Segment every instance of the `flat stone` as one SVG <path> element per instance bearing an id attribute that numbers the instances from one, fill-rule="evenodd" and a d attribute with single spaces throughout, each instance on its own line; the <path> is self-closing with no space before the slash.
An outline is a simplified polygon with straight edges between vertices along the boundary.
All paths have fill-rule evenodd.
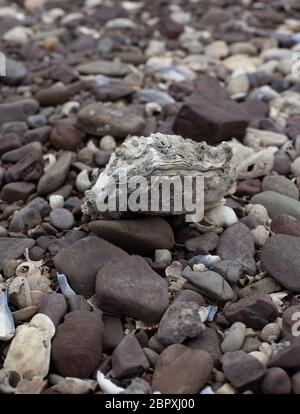
<path id="1" fill-rule="evenodd" d="M 268 322 L 273 322 L 278 315 L 277 307 L 273 304 L 272 300 L 269 295 L 263 294 L 257 294 L 240 300 L 235 303 L 227 304 L 224 309 L 224 313 L 226 317 L 229 321 L 234 322 L 238 321 L 244 323 L 247 327 L 252 328 L 258 330 L 262 329 Z"/>
<path id="2" fill-rule="evenodd" d="M 198 304 L 199 306 L 203 306 L 205 305 L 205 301 L 203 297 L 199 294 L 196 292 L 192 290 L 184 289 L 177 295 L 173 302 L 174 305 L 174 303 L 183 302 L 194 302 Z"/>
<path id="3" fill-rule="evenodd" d="M 39 110 L 39 105 L 37 101 L 33 99 L 24 99 L 11 103 L 4 103 L 0 104 L 0 125 L 9 122 L 21 122 L 26 121 L 28 117 L 35 114 Z"/>
<path id="4" fill-rule="evenodd" d="M 125 107 L 110 103 L 93 103 L 80 110 L 77 116 L 78 124 L 78 128 L 89 134 L 102 137 L 109 134 L 117 138 L 125 138 L 128 134 L 137 135 L 142 131 L 145 125 L 145 122 L 143 118 L 130 111 Z"/>
<path id="5" fill-rule="evenodd" d="M 196 349 L 205 351 L 209 353 L 213 358 L 216 365 L 222 355 L 220 347 L 221 340 L 218 334 L 214 329 L 207 327 L 204 332 L 199 335 L 198 337 L 191 339 L 186 342 L 186 346 L 192 349 Z"/>
<path id="6" fill-rule="evenodd" d="M 127 64 L 114 62 L 103 60 L 98 60 L 92 62 L 84 63 L 80 65 L 75 68 L 83 75 L 96 75 L 101 74 L 106 76 L 117 77 L 124 77 L 130 72 L 130 68 Z"/>
<path id="7" fill-rule="evenodd" d="M 7 183 L 24 180 L 26 182 L 37 182 L 43 173 L 43 166 L 42 159 L 38 160 L 30 154 L 28 154 L 22 159 L 7 169 L 5 175 L 5 179 Z"/>
<path id="8" fill-rule="evenodd" d="M 262 184 L 262 190 L 265 191 L 273 191 L 279 193 L 296 200 L 299 200 L 299 191 L 295 184 L 290 180 L 283 176 L 277 175 L 272 175 L 270 176 L 266 176 L 263 181 Z"/>
<path id="9" fill-rule="evenodd" d="M 220 86 L 219 82 L 213 78 L 208 76 L 203 76 L 197 84 L 197 88 L 190 97 L 186 99 L 174 122 L 173 129 L 176 134 L 199 141 L 205 140 L 211 145 L 217 144 L 224 140 L 229 140 L 233 138 L 242 139 L 248 125 L 248 115 L 236 102 L 231 100 L 226 90 Z"/>
<path id="10" fill-rule="evenodd" d="M 77 242 L 85 237 L 87 237 L 87 233 L 84 232 L 79 230 L 72 230 L 68 232 L 67 231 L 66 235 L 60 238 L 56 239 L 50 239 L 48 245 L 48 249 L 51 255 L 54 256 L 68 247 Z"/>
<path id="11" fill-rule="evenodd" d="M 219 236 L 215 233 L 213 232 L 209 232 L 202 235 L 189 239 L 185 242 L 185 248 L 190 252 L 197 254 L 206 254 L 216 248 L 219 240 Z"/>
<path id="12" fill-rule="evenodd" d="M 67 305 L 66 301 L 64 297 L 61 293 L 56 293 L 45 295 L 42 300 L 38 312 L 47 315 L 51 319 L 55 326 L 57 328 L 62 321 L 64 317 L 67 312 Z"/>
<path id="13" fill-rule="evenodd" d="M 70 99 L 70 93 L 69 88 L 63 85 L 58 85 L 60 86 L 53 86 L 49 88 L 38 91 L 38 92 L 35 97 L 38 102 L 39 102 L 41 106 L 53 106 L 60 105 L 66 102 Z"/>
<path id="14" fill-rule="evenodd" d="M 4 260 L 18 259 L 19 257 L 23 255 L 26 249 L 30 249 L 35 243 L 34 239 L 24 238 L 16 238 L 0 237 L 0 271 L 2 271 L 3 267 Z"/>
<path id="15" fill-rule="evenodd" d="M 0 194 L 0 199 L 8 203 L 12 203 L 16 201 L 21 200 L 26 201 L 30 194 L 34 193 L 36 187 L 35 184 L 31 183 L 23 182 L 15 182 L 4 185 Z"/>
<path id="16" fill-rule="evenodd" d="M 200 293 L 208 297 L 213 300 L 224 302 L 232 300 L 234 298 L 234 294 L 230 286 L 222 276 L 218 273 L 212 271 L 196 272 L 188 270 L 183 270 L 182 276 L 198 289 Z"/>
<path id="17" fill-rule="evenodd" d="M 57 271 L 66 275 L 71 286 L 77 294 L 80 294 L 89 299 L 95 292 L 95 281 L 98 270 L 107 263 L 111 263 L 114 261 L 127 257 L 127 253 L 115 246 L 97 237 L 86 237 L 66 248 L 54 257 L 54 263 Z"/>
<path id="18" fill-rule="evenodd" d="M 234 261 L 228 260 L 222 260 L 214 263 L 210 268 L 210 270 L 214 271 L 222 275 L 228 282 L 232 283 L 236 283 L 244 271 L 243 266 L 239 263 Z"/>
<path id="19" fill-rule="evenodd" d="M 5 153 L 18 148 L 21 147 L 22 143 L 22 140 L 20 136 L 16 134 L 12 133 L 11 133 L 1 137 L 0 142 L 0 155 L 4 154 Z"/>
<path id="20" fill-rule="evenodd" d="M 271 223 L 271 229 L 273 233 L 278 234 L 284 234 L 293 236 L 300 237 L 300 221 L 293 217 L 287 214 L 280 214 L 273 219 Z"/>
<path id="21" fill-rule="evenodd" d="M 290 290 L 294 292 L 300 292 L 300 276 L 299 272 L 300 260 L 300 239 L 297 237 L 286 235 L 274 235 L 264 245 L 260 255 L 261 269 L 265 271 L 277 281 Z"/>
<path id="22" fill-rule="evenodd" d="M 204 351 L 194 349 L 190 349 L 183 345 L 179 344 L 175 344 L 168 347 L 162 352 L 156 364 L 153 376 L 152 385 L 153 391 L 159 391 L 163 394 L 197 394 L 204 387 L 208 380 L 213 368 L 213 360 L 210 354 Z"/>
<path id="23" fill-rule="evenodd" d="M 54 165 L 43 175 L 39 181 L 37 189 L 39 194 L 43 195 L 48 194 L 59 188 L 64 182 L 71 166 L 72 158 L 73 154 L 70 152 L 63 152 L 58 159 Z"/>
<path id="24" fill-rule="evenodd" d="M 255 204 L 262 204 L 266 208 L 271 219 L 272 219 L 278 215 L 283 214 L 287 214 L 299 220 L 300 220 L 300 202 L 296 200 L 279 193 L 272 191 L 266 191 L 252 197 L 250 203 Z"/>
<path id="25" fill-rule="evenodd" d="M 251 197 L 261 192 L 261 181 L 258 179 L 248 179 L 246 180 L 241 181 L 237 184 L 237 188 L 235 194 L 236 195 L 241 197 L 245 196 L 249 196 Z"/>
<path id="26" fill-rule="evenodd" d="M 50 141 L 55 149 L 62 149 L 70 151 L 74 150 L 78 147 L 81 142 L 81 138 L 79 133 L 77 129 L 70 125 L 57 125 L 52 131 L 50 137 Z"/>
<path id="27" fill-rule="evenodd" d="M 255 245 L 254 238 L 249 229 L 242 223 L 234 224 L 225 230 L 221 236 L 217 248 L 217 254 L 221 259 L 228 260 L 232 260 L 237 262 L 241 264 L 246 268 L 248 272 L 255 272 L 256 268 L 256 264 L 254 259 L 255 249 Z"/>
<path id="28" fill-rule="evenodd" d="M 114 351 L 112 355 L 112 367 L 115 377 L 118 378 L 140 374 L 150 368 L 150 365 L 139 343 L 136 338 L 132 335 L 126 335 Z"/>
<path id="29" fill-rule="evenodd" d="M 172 249 L 174 242 L 174 235 L 171 227 L 164 219 L 157 217 L 148 217 L 146 218 L 131 220 L 98 220 L 90 222 L 88 225 L 89 230 L 108 241 L 128 251 L 137 252 L 150 253 L 157 249 Z"/>
<path id="30" fill-rule="evenodd" d="M 33 228 L 41 224 L 43 218 L 48 215 L 50 210 L 49 205 L 46 200 L 36 196 L 33 200 L 20 210 L 15 213 L 12 218 L 9 225 L 9 231 L 14 232 L 23 232 Z"/>
<path id="31" fill-rule="evenodd" d="M 96 281 L 96 297 L 100 309 L 106 312 L 119 314 L 149 323 L 158 323 L 169 304 L 167 282 L 155 272 L 151 268 L 144 259 L 138 256 L 127 256 L 101 267 L 97 274 Z"/>
<path id="32" fill-rule="evenodd" d="M 192 338 L 201 334 L 205 329 L 205 325 L 204 325 L 199 312 L 200 310 L 199 306 L 194 302 L 178 302 L 170 305 L 160 321 L 157 333 L 158 338 L 164 345 L 169 345 L 177 343 L 181 343 L 187 338 Z"/>
<path id="33" fill-rule="evenodd" d="M 230 352 L 232 352 L 240 350 L 243 344 L 245 338 L 246 330 L 246 325 L 240 322 L 235 322 L 230 328 L 228 333 L 225 337 L 221 345 L 221 349 L 223 353 Z"/>
<path id="34" fill-rule="evenodd" d="M 27 156 L 31 156 L 33 159 L 40 160 L 42 159 L 43 149 L 41 143 L 37 142 L 34 142 L 24 145 L 19 148 L 9 151 L 2 155 L 1 160 L 6 163 L 6 162 L 11 163 L 15 163 L 22 160 L 23 158 Z"/>
<path id="35" fill-rule="evenodd" d="M 260 293 L 269 294 L 280 291 L 283 287 L 273 279 L 270 277 L 266 277 L 256 282 L 252 283 L 247 286 L 246 286 L 238 291 L 238 297 L 243 298 Z"/>
<path id="36" fill-rule="evenodd" d="M 52 341 L 52 361 L 55 368 L 58 373 L 63 376 L 79 378 L 88 378 L 97 367 L 99 366 L 102 354 L 102 345 L 103 325 L 101 312 L 97 311 L 93 312 L 85 311 L 75 311 L 67 314 L 62 324 L 60 324 Z"/>
<path id="37" fill-rule="evenodd" d="M 235 352 L 227 352 L 221 359 L 222 363 L 223 371 L 226 377 L 235 388 L 239 388 L 250 387 L 255 384 L 259 382 L 266 372 L 266 369 L 264 365 L 254 357 L 240 350 Z"/>

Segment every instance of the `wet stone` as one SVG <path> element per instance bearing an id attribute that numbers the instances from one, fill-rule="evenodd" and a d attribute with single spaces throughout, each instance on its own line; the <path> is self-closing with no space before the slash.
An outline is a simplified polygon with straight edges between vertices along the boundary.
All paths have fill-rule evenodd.
<path id="1" fill-rule="evenodd" d="M 55 227 L 60 230 L 67 230 L 72 228 L 74 224 L 74 217 L 72 213 L 66 209 L 62 208 L 55 208 L 50 214 L 50 223 Z"/>

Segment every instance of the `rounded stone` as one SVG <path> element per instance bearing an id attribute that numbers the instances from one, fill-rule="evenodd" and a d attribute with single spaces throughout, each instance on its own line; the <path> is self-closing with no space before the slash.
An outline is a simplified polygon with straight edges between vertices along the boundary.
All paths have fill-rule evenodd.
<path id="1" fill-rule="evenodd" d="M 69 211 L 63 208 L 58 208 L 53 210 L 50 214 L 50 221 L 53 226 L 60 230 L 67 230 L 72 228 L 74 224 L 74 218 L 73 214 Z"/>
<path id="2" fill-rule="evenodd" d="M 242 347 L 245 337 L 246 329 L 246 325 L 240 322 L 235 322 L 231 327 L 227 335 L 224 339 L 221 345 L 221 349 L 223 353 L 227 352 L 231 352 L 238 351 Z"/>
<path id="3" fill-rule="evenodd" d="M 290 379 L 286 372 L 281 368 L 276 367 L 268 369 L 268 370 L 261 383 L 261 389 L 264 394 L 290 394 L 292 388 Z"/>

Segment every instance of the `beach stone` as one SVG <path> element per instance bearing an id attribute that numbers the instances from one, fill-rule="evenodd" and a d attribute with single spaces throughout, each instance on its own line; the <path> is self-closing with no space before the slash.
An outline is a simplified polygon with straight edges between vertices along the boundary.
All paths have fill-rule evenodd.
<path id="1" fill-rule="evenodd" d="M 144 259 L 138 256 L 120 257 L 120 260 L 109 263 L 101 267 L 97 274 L 96 281 L 96 297 L 100 309 L 106 312 L 120 314 L 149 323 L 155 323 L 159 321 L 167 308 L 169 303 L 168 296 L 167 282 L 151 269 L 151 268 Z M 118 294 L 122 291 L 122 295 Z"/>
<path id="2" fill-rule="evenodd" d="M 87 233 L 77 230 L 71 230 L 66 233 L 66 235 L 58 239 L 49 239 L 48 244 L 48 249 L 51 255 L 54 256 L 68 247 L 72 245 L 85 237 L 87 237 Z"/>
<path id="3" fill-rule="evenodd" d="M 43 143 L 47 142 L 50 136 L 52 129 L 51 127 L 47 125 L 48 126 L 44 126 L 27 131 L 24 135 L 25 141 L 29 143 L 32 142 L 36 141 L 42 143 Z"/>
<path id="4" fill-rule="evenodd" d="M 36 187 L 35 184 L 31 183 L 23 182 L 12 182 L 14 183 L 10 183 L 3 186 L 0 195 L 0 199 L 8 203 L 12 203 L 19 200 L 27 200 L 28 196 L 34 193 Z"/>
<path id="5" fill-rule="evenodd" d="M 221 349 L 223 353 L 230 352 L 232 352 L 240 350 L 243 344 L 245 338 L 246 330 L 246 325 L 240 322 L 235 322 L 230 328 L 229 332 L 228 333 L 225 337 L 221 345 Z"/>
<path id="6" fill-rule="evenodd" d="M 249 179 L 238 182 L 237 187 L 235 194 L 236 195 L 241 197 L 245 196 L 249 196 L 251 197 L 261 192 L 262 188 L 261 180 L 257 179 Z"/>
<path id="7" fill-rule="evenodd" d="M 22 139 L 19 135 L 12 133 L 11 133 L 1 137 L 0 142 L 0 155 L 10 151 L 21 147 L 22 143 Z"/>
<path id="8" fill-rule="evenodd" d="M 80 240 L 58 253 L 53 259 L 57 271 L 61 273 L 66 274 L 71 287 L 78 294 L 82 295 L 87 298 L 91 297 L 95 292 L 95 280 L 98 270 L 107 263 L 111 264 L 115 261 L 127 258 L 127 253 L 102 239 L 90 236 Z"/>
<path id="9" fill-rule="evenodd" d="M 20 210 L 16 212 L 13 216 L 9 225 L 9 231 L 14 232 L 23 232 L 33 228 L 40 224 L 41 224 L 43 218 L 49 215 L 50 209 L 48 202 L 44 198 L 37 197 Z"/>
<path id="10" fill-rule="evenodd" d="M 132 335 L 126 335 L 119 344 L 114 351 L 112 355 L 112 367 L 114 374 L 116 378 L 121 378 L 142 373 L 151 367 L 139 343 L 136 338 Z"/>
<path id="11" fill-rule="evenodd" d="M 222 362 L 223 371 L 226 377 L 235 388 L 241 388 L 250 387 L 258 383 L 266 373 L 266 369 L 264 365 L 254 357 L 240 350 L 235 352 L 228 352 L 222 356 L 221 360 Z"/>
<path id="12" fill-rule="evenodd" d="M 123 327 L 121 319 L 115 316 L 109 315 L 103 315 L 104 328 L 103 341 L 103 352 L 110 353 L 117 347 L 124 337 Z"/>
<path id="13" fill-rule="evenodd" d="M 196 349 L 206 351 L 213 357 L 215 365 L 218 362 L 222 354 L 220 347 L 220 342 L 221 344 L 220 338 L 217 332 L 213 328 L 207 327 L 198 337 L 190 339 L 186 342 L 186 346 L 192 349 Z"/>
<path id="14" fill-rule="evenodd" d="M 32 142 L 21 147 L 10 151 L 3 154 L 1 158 L 3 162 L 14 163 L 18 162 L 23 160 L 23 158 L 29 156 L 33 159 L 41 161 L 42 157 L 42 145 L 38 142 Z"/>
<path id="15" fill-rule="evenodd" d="M 261 345 L 261 341 L 255 337 L 246 337 L 243 344 L 242 349 L 244 352 L 248 353 L 256 351 L 258 351 Z"/>
<path id="16" fill-rule="evenodd" d="M 45 195 L 50 193 L 58 189 L 64 182 L 71 166 L 72 158 L 72 152 L 63 152 L 59 157 L 55 164 L 40 178 L 37 189 L 40 195 Z"/>
<path id="17" fill-rule="evenodd" d="M 21 62 L 8 58 L 6 58 L 6 75 L 3 79 L 3 83 L 7 85 L 13 86 L 17 86 L 18 85 L 23 81 L 27 74 L 27 69 L 25 65 Z"/>
<path id="18" fill-rule="evenodd" d="M 25 250 L 31 248 L 35 243 L 34 239 L 27 238 L 18 238 L 0 237 L 0 271 L 2 271 L 5 260 L 17 259 L 24 254 Z"/>
<path id="19" fill-rule="evenodd" d="M 57 208 L 50 212 L 50 223 L 55 227 L 60 230 L 67 230 L 72 228 L 74 224 L 74 217 L 72 213 L 68 210 L 63 208 Z"/>
<path id="20" fill-rule="evenodd" d="M 296 200 L 279 193 L 272 191 L 266 191 L 252 197 L 250 204 L 261 204 L 266 208 L 271 219 L 281 214 L 287 214 L 299 220 L 300 220 L 300 202 Z"/>
<path id="21" fill-rule="evenodd" d="M 247 113 L 235 102 L 231 100 L 226 90 L 219 85 L 218 81 L 213 78 L 208 76 L 203 76 L 197 84 L 197 88 L 190 97 L 186 99 L 175 120 L 173 128 L 174 132 L 188 138 L 198 141 L 206 140 L 208 144 L 213 145 L 219 143 L 224 140 L 229 140 L 233 138 L 242 139 L 244 135 L 249 122 Z"/>
<path id="22" fill-rule="evenodd" d="M 110 151 L 108 151 L 100 150 L 96 152 L 95 157 L 95 163 L 100 167 L 105 167 L 108 162 L 109 162 L 112 152 Z"/>
<path id="23" fill-rule="evenodd" d="M 38 91 L 38 92 L 35 97 L 41 106 L 54 106 L 62 104 L 68 101 L 70 97 L 70 93 L 69 88 L 63 85 L 58 85 L 60 86 L 53 86 L 49 88 Z"/>
<path id="24" fill-rule="evenodd" d="M 182 276 L 190 283 L 197 288 L 201 294 L 208 297 L 213 300 L 224 302 L 230 301 L 234 298 L 234 294 L 232 289 L 228 283 L 220 274 L 213 271 L 194 272 L 187 269 L 183 271 Z"/>
<path id="25" fill-rule="evenodd" d="M 282 286 L 273 279 L 270 277 L 266 277 L 256 282 L 252 283 L 247 286 L 246 286 L 238 291 L 238 297 L 243 298 L 260 293 L 270 294 L 281 290 Z"/>
<path id="26" fill-rule="evenodd" d="M 7 169 L 5 175 L 5 179 L 7 183 L 24 180 L 26 182 L 37 182 L 43 173 L 43 168 L 42 161 L 37 159 L 29 154 L 12 166 Z"/>
<path id="27" fill-rule="evenodd" d="M 70 125 L 57 125 L 52 131 L 50 137 L 50 141 L 54 148 L 57 149 L 69 150 L 70 151 L 74 150 L 78 147 L 81 142 L 81 139 L 77 129 Z"/>
<path id="28" fill-rule="evenodd" d="M 12 122 L 21 122 L 26 121 L 29 116 L 33 115 L 37 112 L 39 108 L 39 104 L 36 100 L 32 99 L 23 99 L 18 101 L 10 103 L 4 103 L 0 104 L 0 125 L 5 123 Z"/>
<path id="29" fill-rule="evenodd" d="M 95 97 L 97 101 L 108 102 L 108 101 L 113 102 L 117 101 L 121 99 L 129 99 L 134 92 L 135 92 L 133 88 L 128 85 L 127 85 L 120 83 L 114 82 L 110 83 L 106 85 L 102 85 L 101 87 L 94 87 L 92 90 Z"/>
<path id="30" fill-rule="evenodd" d="M 300 259 L 300 239 L 297 237 L 279 234 L 271 237 L 264 245 L 260 255 L 261 268 L 274 278 L 274 279 L 293 292 L 300 292 L 300 277 L 299 273 Z"/>
<path id="31" fill-rule="evenodd" d="M 160 321 L 157 334 L 160 341 L 165 345 L 169 345 L 177 343 L 182 343 L 187 338 L 195 337 L 201 334 L 205 328 L 199 312 L 199 306 L 194 302 L 178 302 L 170 305 Z"/>
<path id="32" fill-rule="evenodd" d="M 47 315 L 52 321 L 56 329 L 62 321 L 64 317 L 67 312 L 67 304 L 63 295 L 55 292 L 55 293 L 44 296 L 41 302 L 39 309 L 39 313 Z"/>
<path id="33" fill-rule="evenodd" d="M 101 74 L 106 76 L 117 77 L 123 77 L 128 74 L 130 70 L 128 65 L 123 63 L 114 62 L 103 60 L 99 60 L 81 64 L 77 68 L 78 72 L 83 75 L 96 75 Z"/>
<path id="34" fill-rule="evenodd" d="M 251 272 L 255 272 L 256 268 L 255 259 L 254 261 L 255 247 L 254 238 L 253 236 L 245 224 L 241 223 L 236 223 L 238 224 L 234 224 L 225 230 L 221 236 L 217 248 L 217 255 L 222 259 L 227 260 L 231 260 L 236 261 L 244 266 L 247 270 Z"/>
<path id="35" fill-rule="evenodd" d="M 174 242 L 174 236 L 172 228 L 164 219 L 157 217 L 148 217 L 146 218 L 131 220 L 98 220 L 90 222 L 88 225 L 89 230 L 108 241 L 128 251 L 137 252 L 150 253 L 157 249 L 172 249 Z"/>
<path id="36" fill-rule="evenodd" d="M 300 394 L 300 372 L 297 372 L 297 373 L 293 375 L 291 379 L 292 383 L 292 390 L 294 394 Z"/>
<path id="37" fill-rule="evenodd" d="M 63 323 L 59 325 L 52 342 L 52 361 L 55 368 L 58 373 L 63 376 L 81 378 L 88 378 L 99 365 L 102 353 L 102 337 L 104 328 L 101 316 L 101 312 L 97 311 L 93 312 L 85 311 L 74 311 L 66 315 Z"/>
<path id="38" fill-rule="evenodd" d="M 269 360 L 268 367 L 277 367 L 285 369 L 300 369 L 300 339 L 298 335 L 293 341 L 289 341 L 281 342 L 279 344 L 278 350 L 274 349 Z"/>
<path id="39" fill-rule="evenodd" d="M 212 266 L 210 266 L 210 270 L 214 271 L 218 273 L 224 277 L 228 282 L 232 283 L 236 283 L 242 274 L 244 270 L 242 265 L 239 263 L 234 261 L 228 260 L 221 260 L 221 261 L 214 262 Z"/>
<path id="40" fill-rule="evenodd" d="M 300 235 L 300 221 L 299 221 L 295 218 L 287 214 L 280 214 L 273 219 L 271 223 L 271 231 L 276 234 L 285 234 L 287 235 L 299 237 Z"/>
<path id="41" fill-rule="evenodd" d="M 283 176 L 277 175 L 270 175 L 272 176 L 267 176 L 263 179 L 262 186 L 262 190 L 265 191 L 273 191 L 294 199 L 299 200 L 299 191 L 295 184 L 290 180 Z"/>
<path id="42" fill-rule="evenodd" d="M 213 232 L 209 232 L 202 235 L 198 236 L 197 237 L 188 239 L 185 243 L 185 248 L 190 252 L 197 254 L 206 254 L 216 248 L 219 240 L 219 236 L 215 233 Z"/>
<path id="43" fill-rule="evenodd" d="M 274 158 L 274 163 L 272 171 L 274 171 L 278 173 L 280 175 L 286 175 L 290 174 L 291 170 L 291 161 L 289 157 L 287 155 L 283 154 L 277 153 Z"/>
<path id="44" fill-rule="evenodd" d="M 205 305 L 205 301 L 204 299 L 201 295 L 196 292 L 192 290 L 184 289 L 177 295 L 173 302 L 173 304 L 180 302 L 194 302 L 198 304 L 199 306 L 203 306 Z"/>
<path id="45" fill-rule="evenodd" d="M 249 328 L 257 329 L 262 329 L 266 324 L 275 320 L 278 315 L 278 311 L 276 306 L 273 303 L 269 295 L 265 294 L 258 294 L 239 300 L 235 303 L 227 304 L 224 309 L 224 313 L 226 317 L 229 321 L 234 322 L 238 321 L 243 323 Z"/>
<path id="46" fill-rule="evenodd" d="M 175 344 L 168 347 L 161 353 L 154 370 L 152 385 L 153 391 L 158 391 L 164 394 L 197 394 L 205 386 L 212 372 L 213 366 L 213 360 L 210 354 L 207 352 L 194 349 L 190 349 L 183 345 L 179 344 Z"/>
<path id="47" fill-rule="evenodd" d="M 293 175 L 293 176 L 298 177 L 300 174 L 300 157 L 297 158 L 292 162 L 291 167 L 291 171 Z"/>
<path id="48" fill-rule="evenodd" d="M 105 104 L 99 103 L 93 103 L 80 110 L 77 116 L 78 126 L 80 129 L 87 133 L 101 137 L 109 134 L 117 138 L 125 138 L 128 134 L 137 135 L 141 132 L 145 125 L 144 119 L 122 106 L 110 103 Z"/>
<path id="49" fill-rule="evenodd" d="M 291 381 L 287 373 L 283 369 L 279 368 L 269 368 L 261 383 L 261 389 L 264 394 L 291 394 L 292 390 L 292 386 Z"/>

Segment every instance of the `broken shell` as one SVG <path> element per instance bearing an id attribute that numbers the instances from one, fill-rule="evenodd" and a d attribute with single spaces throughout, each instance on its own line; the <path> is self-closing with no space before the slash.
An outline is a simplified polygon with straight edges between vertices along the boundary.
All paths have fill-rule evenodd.
<path id="1" fill-rule="evenodd" d="M 16 388 L 18 384 L 22 379 L 21 375 L 16 371 L 12 370 L 2 369 L 0 371 L 0 392 L 6 394 L 11 394 L 15 393 Z"/>
<path id="2" fill-rule="evenodd" d="M 11 339 L 15 334 L 15 327 L 13 317 L 11 312 L 8 306 L 7 297 L 7 293 L 1 290 L 0 295 L 0 340 L 3 341 L 7 341 Z"/>
<path id="3" fill-rule="evenodd" d="M 100 388 L 104 393 L 111 394 L 119 394 L 124 391 L 124 389 L 116 385 L 111 381 L 107 378 L 105 376 L 102 372 L 98 370 L 97 373 L 97 381 Z"/>
<path id="4" fill-rule="evenodd" d="M 47 381 L 40 377 L 35 377 L 31 379 L 23 379 L 21 380 L 16 388 L 15 394 L 39 394 L 45 389 L 47 385 Z"/>
<path id="5" fill-rule="evenodd" d="M 17 328 L 15 336 L 12 341 L 3 365 L 5 369 L 18 371 L 25 379 L 31 379 L 36 376 L 44 378 L 48 374 L 50 362 L 51 344 L 51 340 L 55 333 L 55 328 L 53 322 L 46 315 L 36 314 L 32 319 L 29 324 L 22 325 Z"/>
<path id="6" fill-rule="evenodd" d="M 200 143 L 174 135 L 165 135 L 160 133 L 145 137 L 133 138 L 125 141 L 112 155 L 105 169 L 99 176 L 94 186 L 85 195 L 85 202 L 83 206 L 83 212 L 93 218 L 101 217 L 106 218 L 118 218 L 122 216 L 122 211 L 102 211 L 102 201 L 106 199 L 109 191 L 118 198 L 124 195 L 128 198 L 137 190 L 135 185 L 127 186 L 134 177 L 144 177 L 147 181 L 147 190 L 145 196 L 150 196 L 154 176 L 158 181 L 162 176 L 166 178 L 177 176 L 181 178 L 200 176 L 204 178 L 204 199 L 205 209 L 213 208 L 222 198 L 235 180 L 235 173 L 230 161 L 232 157 L 232 149 L 227 143 L 223 143 L 216 147 L 211 147 L 205 142 Z M 167 212 L 161 207 L 153 209 L 147 202 L 146 210 L 141 206 L 140 213 L 146 212 L 153 215 L 170 214 L 187 214 L 192 212 L 183 207 L 180 211 L 174 211 L 174 204 L 171 193 L 170 201 L 171 209 Z M 124 178 L 126 184 L 123 193 L 119 188 L 117 192 L 112 189 L 110 185 L 118 187 Z M 193 194 L 185 194 L 188 198 L 192 199 Z"/>
<path id="7" fill-rule="evenodd" d="M 181 276 L 183 269 L 183 265 L 179 261 L 175 261 L 165 269 L 165 273 L 167 278 L 172 280 L 176 280 Z"/>
<path id="8" fill-rule="evenodd" d="M 235 394 L 235 390 L 234 389 L 230 384 L 226 383 L 220 387 L 216 392 L 216 394 L 222 394 L 220 395 L 226 394 L 224 395 L 231 394 Z"/>
<path id="9" fill-rule="evenodd" d="M 220 206 L 206 211 L 204 218 L 205 222 L 217 226 L 228 227 L 232 225 L 233 224 L 237 223 L 238 220 L 236 215 L 233 209 L 227 206 Z"/>
<path id="10" fill-rule="evenodd" d="M 77 296 L 77 295 L 73 290 L 68 283 L 66 275 L 58 273 L 57 274 L 57 278 L 62 294 L 66 297 L 64 298 L 69 298 L 73 296 Z"/>
<path id="11" fill-rule="evenodd" d="M 51 195 L 49 198 L 49 204 L 51 208 L 51 209 L 62 208 L 64 207 L 64 197 L 61 195 Z"/>
<path id="12" fill-rule="evenodd" d="M 43 157 L 43 158 L 46 162 L 44 168 L 44 172 L 46 173 L 56 162 L 56 157 L 52 154 L 48 154 Z"/>
<path id="13" fill-rule="evenodd" d="M 79 191 L 83 193 L 91 188 L 92 184 L 89 178 L 88 171 L 86 170 L 82 170 L 78 175 L 76 179 L 76 186 L 78 190 Z"/>
<path id="14" fill-rule="evenodd" d="M 275 342 L 279 339 L 281 332 L 280 326 L 276 323 L 269 323 L 263 328 L 260 334 L 261 337 L 263 341 L 270 343 Z"/>
<path id="15" fill-rule="evenodd" d="M 201 306 L 199 309 L 199 313 L 201 322 L 205 322 L 207 320 L 209 313 L 208 309 L 205 307 Z"/>

